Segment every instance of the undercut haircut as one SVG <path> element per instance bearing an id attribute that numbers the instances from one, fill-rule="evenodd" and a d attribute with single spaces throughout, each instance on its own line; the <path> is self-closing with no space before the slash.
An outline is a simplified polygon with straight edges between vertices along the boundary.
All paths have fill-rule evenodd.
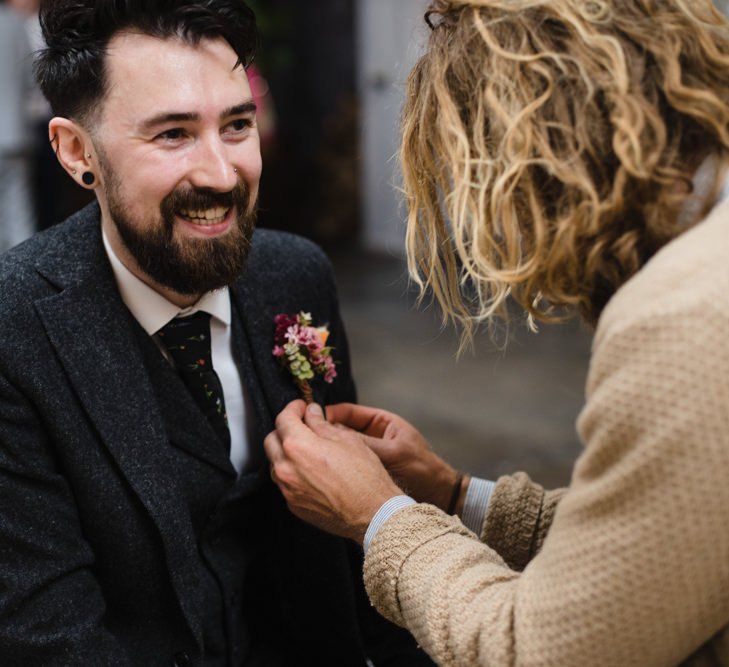
<path id="1" fill-rule="evenodd" d="M 162 39 L 178 38 L 194 46 L 204 39 L 224 39 L 238 56 L 236 67 L 246 67 L 253 62 L 258 43 L 258 34 L 254 12 L 241 0 L 42 0 L 40 11 L 40 21 L 46 47 L 38 53 L 35 62 L 36 78 L 55 114 L 86 124 L 91 123 L 106 92 L 107 79 L 106 58 L 108 44 L 120 32 L 131 31 Z"/>

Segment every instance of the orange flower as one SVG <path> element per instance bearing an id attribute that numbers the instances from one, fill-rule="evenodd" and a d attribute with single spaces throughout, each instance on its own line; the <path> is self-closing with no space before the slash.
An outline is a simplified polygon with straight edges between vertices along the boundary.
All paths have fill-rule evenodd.
<path id="1" fill-rule="evenodd" d="M 323 326 L 316 329 L 317 336 L 323 348 L 325 346 L 330 334 L 327 327 Z"/>

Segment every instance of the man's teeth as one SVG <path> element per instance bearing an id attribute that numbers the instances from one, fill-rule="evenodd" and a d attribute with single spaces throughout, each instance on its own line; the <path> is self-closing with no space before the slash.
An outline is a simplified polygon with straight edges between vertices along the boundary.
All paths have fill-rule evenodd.
<path id="1" fill-rule="evenodd" d="M 180 210 L 180 214 L 196 224 L 207 225 L 217 224 L 223 221 L 227 215 L 230 209 L 221 207 L 204 210 Z"/>

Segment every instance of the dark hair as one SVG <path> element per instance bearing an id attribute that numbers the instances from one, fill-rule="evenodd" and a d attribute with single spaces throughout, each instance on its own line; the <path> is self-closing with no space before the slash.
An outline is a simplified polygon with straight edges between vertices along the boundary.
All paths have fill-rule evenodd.
<path id="1" fill-rule="evenodd" d="M 236 66 L 246 67 L 253 61 L 258 41 L 255 14 L 242 0 L 42 0 L 39 19 L 47 46 L 37 56 L 35 63 L 36 79 L 56 115 L 83 121 L 89 120 L 106 91 L 105 58 L 108 44 L 117 33 L 128 29 L 162 39 L 176 37 L 195 45 L 205 38 L 223 38 L 239 57 Z"/>

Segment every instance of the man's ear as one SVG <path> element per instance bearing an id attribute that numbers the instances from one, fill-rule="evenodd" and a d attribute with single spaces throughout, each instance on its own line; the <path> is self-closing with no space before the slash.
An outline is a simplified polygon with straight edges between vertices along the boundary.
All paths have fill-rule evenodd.
<path id="1" fill-rule="evenodd" d="M 49 124 L 49 136 L 52 147 L 61 165 L 82 188 L 93 190 L 100 182 L 98 173 L 92 162 L 92 143 L 88 134 L 82 127 L 72 120 L 62 117 L 54 117 Z M 89 175 L 93 175 L 93 180 Z"/>

